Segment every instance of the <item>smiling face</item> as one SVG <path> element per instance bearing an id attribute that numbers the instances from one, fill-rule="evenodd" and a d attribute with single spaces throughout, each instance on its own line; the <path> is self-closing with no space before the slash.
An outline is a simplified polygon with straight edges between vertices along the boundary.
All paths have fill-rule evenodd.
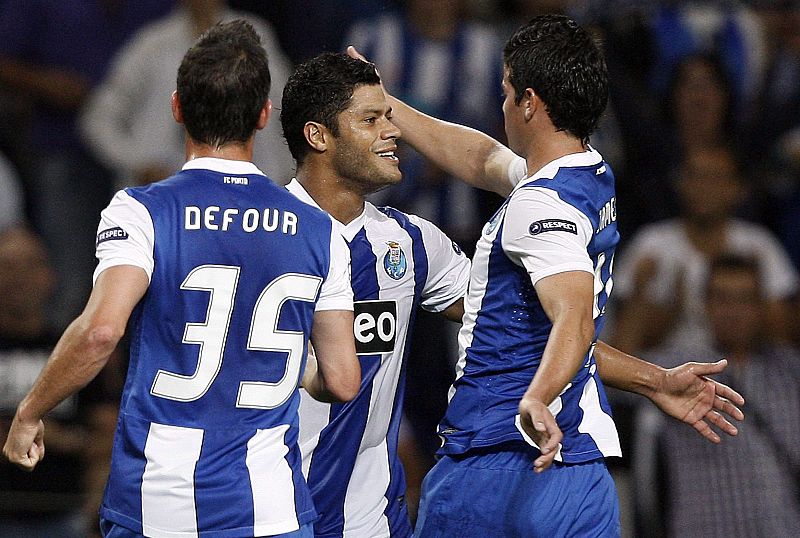
<path id="1" fill-rule="evenodd" d="M 397 147 L 396 141 L 400 136 L 400 130 L 390 121 L 391 109 L 386 102 L 382 89 L 377 85 L 363 85 L 356 88 L 346 109 L 338 115 L 338 136 L 334 137 L 332 164 L 338 176 L 352 189 L 362 195 L 367 195 L 399 182 L 402 178 L 396 153 Z"/>

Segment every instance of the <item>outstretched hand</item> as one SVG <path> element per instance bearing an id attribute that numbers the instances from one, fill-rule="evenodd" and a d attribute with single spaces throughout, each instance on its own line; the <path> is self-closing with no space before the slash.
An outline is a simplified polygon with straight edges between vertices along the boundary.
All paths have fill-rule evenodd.
<path id="1" fill-rule="evenodd" d="M 727 367 L 727 360 L 724 359 L 713 363 L 705 363 L 689 362 L 668 370 L 659 389 L 651 399 L 663 412 L 690 425 L 701 435 L 713 443 L 721 443 L 721 437 L 710 427 L 711 423 L 728 435 L 735 436 L 739 430 L 727 419 L 744 420 L 744 413 L 738 408 L 746 402 L 740 394 L 726 385 L 705 377 L 720 373 Z"/>
<path id="2" fill-rule="evenodd" d="M 558 448 L 563 435 L 554 417 L 546 405 L 540 401 L 528 398 L 523 398 L 519 405 L 519 425 L 523 434 L 539 448 L 541 454 L 534 462 L 534 472 L 540 473 L 549 468 L 558 452 Z"/>

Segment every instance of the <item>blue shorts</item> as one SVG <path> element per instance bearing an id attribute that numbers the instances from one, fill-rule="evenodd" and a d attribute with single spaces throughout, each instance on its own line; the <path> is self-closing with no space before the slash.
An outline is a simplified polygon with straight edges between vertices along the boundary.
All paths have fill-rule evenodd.
<path id="1" fill-rule="evenodd" d="M 100 524 L 101 533 L 104 538 L 144 538 L 144 535 L 112 522 L 101 518 Z M 283 534 L 272 536 L 282 538 L 314 538 L 313 528 L 313 524 L 310 523 L 303 526 L 301 526 L 299 530 Z"/>
<path id="2" fill-rule="evenodd" d="M 421 499 L 414 538 L 450 538 L 483 536 L 547 538 L 564 537 L 620 537 L 619 504 L 614 483 L 602 459 L 579 464 L 555 464 L 541 474 L 533 473 L 533 462 L 540 452 L 521 446 L 455 457 L 445 456 L 438 461 L 423 482 Z"/>

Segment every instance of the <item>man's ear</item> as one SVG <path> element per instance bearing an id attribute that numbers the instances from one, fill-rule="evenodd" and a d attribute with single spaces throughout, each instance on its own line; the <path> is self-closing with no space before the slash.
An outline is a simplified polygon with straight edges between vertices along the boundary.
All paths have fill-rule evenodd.
<path id="1" fill-rule="evenodd" d="M 326 127 L 319 123 L 309 121 L 304 126 L 304 135 L 307 142 L 312 148 L 320 152 L 327 151 L 332 135 Z"/>
<path id="2" fill-rule="evenodd" d="M 173 117 L 177 123 L 184 124 L 182 111 L 178 94 L 176 90 L 172 92 L 171 99 L 171 108 Z"/>
<path id="3" fill-rule="evenodd" d="M 260 130 L 266 127 L 268 123 L 272 113 L 273 108 L 272 103 L 270 99 L 268 99 L 265 104 L 263 108 L 261 109 L 259 118 L 256 125 L 256 129 Z"/>
<path id="4" fill-rule="evenodd" d="M 537 108 L 541 103 L 541 100 L 535 93 L 531 88 L 526 88 L 525 92 L 524 92 L 521 104 L 524 108 L 524 115 L 526 121 L 530 121 L 532 118 Z"/>

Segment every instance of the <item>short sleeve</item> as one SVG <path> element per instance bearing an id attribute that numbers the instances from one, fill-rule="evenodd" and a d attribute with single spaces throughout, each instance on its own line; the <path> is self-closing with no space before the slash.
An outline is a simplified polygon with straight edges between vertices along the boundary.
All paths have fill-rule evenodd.
<path id="1" fill-rule="evenodd" d="M 527 164 L 525 159 L 519 156 L 518 156 L 510 162 L 507 173 L 508 177 L 508 180 L 512 187 L 517 185 L 519 182 L 528 177 Z"/>
<path id="2" fill-rule="evenodd" d="M 433 312 L 441 312 L 466 294 L 469 280 L 470 262 L 459 246 L 431 222 L 410 214 L 409 218 L 421 231 L 428 264 L 428 276 L 423 289 L 421 305 L 425 310 Z"/>
<path id="3" fill-rule="evenodd" d="M 509 202 L 505 217 L 502 240 L 502 247 L 511 261 L 525 268 L 534 284 L 545 277 L 562 272 L 578 270 L 593 273 L 593 265 L 586 248 L 594 231 L 588 218 L 573 206 L 561 200 L 557 193 L 551 189 L 535 187 L 520 189 L 513 194 Z"/>
<path id="4" fill-rule="evenodd" d="M 353 310 L 353 294 L 351 285 L 350 262 L 350 252 L 342 236 L 341 224 L 331 218 L 332 225 L 330 247 L 330 266 L 328 274 L 322 285 L 319 299 L 316 306 L 316 311 L 329 310 Z"/>
<path id="5" fill-rule="evenodd" d="M 150 213 L 142 204 L 123 190 L 116 194 L 106 209 L 102 212 L 96 240 L 96 256 L 99 262 L 92 278 L 95 282 L 101 272 L 110 267 L 121 265 L 130 265 L 142 268 L 150 279 L 152 275 L 154 264 L 153 252 L 154 248 L 154 227 Z"/>

